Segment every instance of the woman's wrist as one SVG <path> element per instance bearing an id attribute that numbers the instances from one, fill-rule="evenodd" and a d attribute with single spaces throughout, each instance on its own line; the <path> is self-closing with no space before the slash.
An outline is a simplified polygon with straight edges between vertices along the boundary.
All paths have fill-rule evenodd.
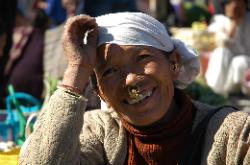
<path id="1" fill-rule="evenodd" d="M 64 75 L 61 86 L 68 89 L 68 90 L 72 90 L 74 92 L 78 92 L 76 93 L 82 94 L 89 80 L 89 78 L 93 71 L 88 70 L 84 68 L 81 66 L 75 66 L 69 65 L 71 66 L 68 66 L 64 74 Z"/>

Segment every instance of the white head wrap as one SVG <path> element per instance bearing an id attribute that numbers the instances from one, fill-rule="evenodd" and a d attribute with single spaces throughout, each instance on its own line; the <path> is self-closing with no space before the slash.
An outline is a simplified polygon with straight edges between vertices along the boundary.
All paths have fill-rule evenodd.
<path id="1" fill-rule="evenodd" d="M 184 88 L 194 80 L 198 74 L 200 69 L 198 57 L 197 53 L 190 47 L 186 46 L 181 40 L 171 39 L 163 24 L 162 24 L 154 18 L 146 14 L 137 12 L 122 12 L 120 13 L 116 13 L 104 15 L 96 17 L 96 21 L 99 27 L 99 35 L 98 46 L 104 43 L 114 43 L 120 45 L 140 45 L 151 46 L 166 52 L 170 52 L 175 48 L 181 56 L 181 68 L 180 73 L 176 82 L 175 81 L 175 86 L 179 88 Z"/>

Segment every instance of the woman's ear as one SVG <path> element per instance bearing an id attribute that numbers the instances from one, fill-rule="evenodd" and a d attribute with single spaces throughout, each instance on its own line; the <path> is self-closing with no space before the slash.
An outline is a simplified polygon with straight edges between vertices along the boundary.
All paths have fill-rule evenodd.
<path id="1" fill-rule="evenodd" d="M 181 65 L 180 60 L 181 62 L 181 57 L 179 53 L 175 50 L 170 56 L 169 54 L 169 59 L 168 57 L 170 64 L 170 69 L 171 75 L 173 80 L 176 80 L 178 76 L 180 71 Z"/>

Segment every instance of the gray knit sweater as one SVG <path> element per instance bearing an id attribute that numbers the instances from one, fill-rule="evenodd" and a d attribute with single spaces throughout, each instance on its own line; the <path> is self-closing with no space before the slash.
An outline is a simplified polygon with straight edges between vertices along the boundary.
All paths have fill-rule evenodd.
<path id="1" fill-rule="evenodd" d="M 51 98 L 47 107 L 42 110 L 37 121 L 34 131 L 26 141 L 21 150 L 19 164 L 42 165 L 73 165 L 77 164 L 88 165 L 103 165 L 105 164 L 120 165 L 124 164 L 127 152 L 127 139 L 125 131 L 116 113 L 112 110 L 96 110 L 84 113 L 86 102 L 85 98 L 73 94 L 62 89 L 58 89 Z M 224 108 L 215 114 L 211 119 L 208 126 L 203 147 L 201 162 L 202 165 L 250 165 L 250 135 L 250 117 L 245 112 L 234 112 L 229 108 Z M 197 109 L 197 113 L 194 121 L 193 130 L 212 107 L 198 102 L 193 102 Z"/>

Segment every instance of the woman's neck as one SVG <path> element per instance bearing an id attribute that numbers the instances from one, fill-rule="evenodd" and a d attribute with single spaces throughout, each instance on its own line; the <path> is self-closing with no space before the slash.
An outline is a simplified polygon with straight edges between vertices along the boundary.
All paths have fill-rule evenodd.
<path id="1" fill-rule="evenodd" d="M 145 126 L 135 126 L 136 128 L 141 129 L 146 129 L 154 127 L 158 127 L 156 126 L 164 124 L 171 122 L 171 121 L 175 115 L 175 114 L 179 112 L 179 109 L 174 98 L 174 96 L 170 105 L 169 109 L 165 115 L 159 120 L 149 125 Z"/>
<path id="2" fill-rule="evenodd" d="M 173 117 L 174 115 L 175 117 L 176 112 L 177 114 L 179 110 L 174 98 L 173 96 L 173 98 L 168 111 L 167 112 L 161 119 L 150 125 L 151 126 L 160 125 L 164 123 L 168 123 Z"/>

